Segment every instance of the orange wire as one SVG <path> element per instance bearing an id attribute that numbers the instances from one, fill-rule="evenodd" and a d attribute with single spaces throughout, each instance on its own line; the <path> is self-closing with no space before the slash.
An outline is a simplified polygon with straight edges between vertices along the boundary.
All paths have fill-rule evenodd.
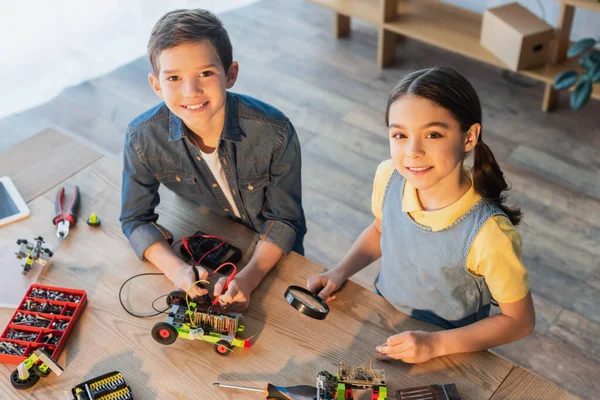
<path id="1" fill-rule="evenodd" d="M 371 358 L 370 363 L 370 369 L 373 376 L 373 379 L 377 378 L 376 377 L 376 375 L 373 369 L 372 364 L 374 359 L 380 355 L 378 354 L 376 354 Z"/>

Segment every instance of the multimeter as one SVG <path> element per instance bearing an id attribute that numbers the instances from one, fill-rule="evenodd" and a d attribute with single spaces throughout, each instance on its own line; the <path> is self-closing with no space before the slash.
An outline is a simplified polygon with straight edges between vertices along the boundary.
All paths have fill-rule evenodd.
<path id="1" fill-rule="evenodd" d="M 208 235 L 198 230 L 195 234 L 187 239 L 187 246 L 180 246 L 180 253 L 187 262 L 192 256 L 194 261 L 202 260 L 201 265 L 210 269 L 214 270 L 224 263 L 230 262 L 236 264 L 241 260 L 242 256 L 241 250 L 225 242 L 219 238 Z M 227 274 L 233 269 L 229 266 L 225 266 L 220 272 Z"/>

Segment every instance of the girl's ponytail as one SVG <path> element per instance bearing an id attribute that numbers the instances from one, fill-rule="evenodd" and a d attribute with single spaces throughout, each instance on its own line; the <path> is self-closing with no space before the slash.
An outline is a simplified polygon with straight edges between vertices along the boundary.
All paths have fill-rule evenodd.
<path id="1" fill-rule="evenodd" d="M 516 208 L 510 208 L 503 204 L 507 196 L 501 193 L 509 189 L 502 172 L 490 148 L 485 144 L 480 136 L 479 140 L 474 149 L 474 162 L 472 172 L 473 182 L 475 190 L 478 193 L 486 200 L 496 205 L 506 214 L 513 225 L 518 225 L 522 216 L 520 209 Z"/>
<path id="2" fill-rule="evenodd" d="M 451 68 L 442 66 L 412 72 L 398 83 L 389 96 L 385 114 L 386 126 L 389 126 L 389 111 L 392 104 L 400 98 L 408 94 L 426 98 L 446 109 L 456 117 L 460 124 L 462 132 L 467 132 L 474 123 L 482 124 L 482 111 L 480 102 L 475 90 L 466 78 Z M 479 140 L 474 150 L 473 181 L 475 190 L 486 200 L 498 206 L 509 218 L 513 225 L 517 225 L 521 219 L 521 211 L 517 208 L 510 208 L 503 204 L 506 197 L 502 192 L 509 189 L 501 170 L 488 146 L 484 143 L 480 135 Z"/>

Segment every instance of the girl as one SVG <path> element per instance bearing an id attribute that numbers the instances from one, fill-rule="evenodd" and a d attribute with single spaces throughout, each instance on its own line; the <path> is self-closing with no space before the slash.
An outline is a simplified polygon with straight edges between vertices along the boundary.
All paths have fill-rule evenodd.
<path id="1" fill-rule="evenodd" d="M 451 68 L 439 67 L 414 72 L 405 77 L 392 91 L 387 104 L 386 115 L 392 159 L 381 163 L 376 172 L 372 201 L 374 221 L 359 237 L 339 265 L 325 273 L 308 278 L 308 288 L 324 299 L 332 300 L 331 295 L 351 276 L 382 256 L 381 269 L 375 281 L 376 291 L 401 311 L 419 319 L 437 324 L 447 330 L 438 332 L 408 331 L 389 337 L 386 343 L 376 348 L 382 359 L 396 359 L 411 363 L 423 362 L 434 357 L 455 353 L 483 350 L 517 340 L 529 334 L 534 329 L 535 313 L 529 288 L 528 275 L 520 260 L 521 238 L 515 227 L 521 219 L 521 211 L 505 206 L 502 192 L 508 189 L 502 173 L 491 151 L 482 139 L 482 110 L 476 91 L 463 76 Z M 492 298 L 498 303 L 502 313 L 488 317 Z M 465 158 L 472 150 L 474 154 L 474 164 L 471 170 L 464 166 Z"/>

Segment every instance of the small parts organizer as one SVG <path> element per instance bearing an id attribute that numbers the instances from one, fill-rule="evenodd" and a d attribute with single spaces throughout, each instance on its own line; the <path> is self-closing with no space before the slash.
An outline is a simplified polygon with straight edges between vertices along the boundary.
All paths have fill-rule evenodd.
<path id="1" fill-rule="evenodd" d="M 67 341 L 87 302 L 86 291 L 32 284 L 0 337 L 0 363 L 18 364 L 23 361 L 37 349 L 44 348 L 47 354 L 51 356 L 54 360 L 58 359 Z"/>

